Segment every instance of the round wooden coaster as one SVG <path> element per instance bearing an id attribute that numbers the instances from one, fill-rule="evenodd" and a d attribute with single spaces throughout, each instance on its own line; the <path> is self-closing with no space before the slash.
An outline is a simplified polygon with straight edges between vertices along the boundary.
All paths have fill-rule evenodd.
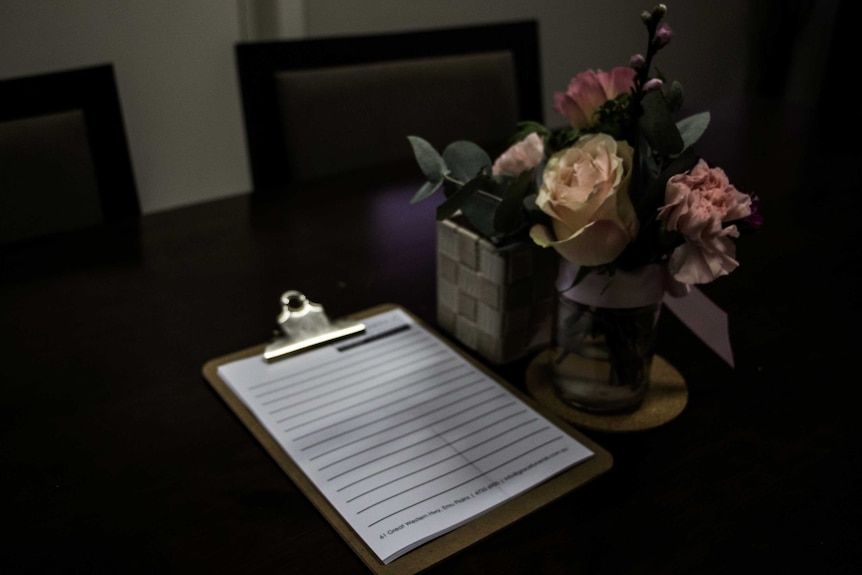
<path id="1" fill-rule="evenodd" d="M 681 374 L 665 360 L 659 356 L 654 357 L 650 375 L 650 387 L 642 405 L 635 412 L 619 414 L 596 414 L 580 410 L 564 402 L 556 395 L 548 373 L 548 367 L 550 350 L 545 350 L 536 356 L 527 367 L 526 382 L 528 392 L 537 402 L 568 422 L 578 427 L 603 432 L 624 432 L 641 431 L 654 428 L 671 421 L 681 413 L 687 404 L 688 395 L 685 381 Z"/>

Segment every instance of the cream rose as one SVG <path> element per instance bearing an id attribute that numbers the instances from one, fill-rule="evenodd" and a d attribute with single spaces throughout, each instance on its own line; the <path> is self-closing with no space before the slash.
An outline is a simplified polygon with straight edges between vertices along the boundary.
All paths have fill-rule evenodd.
<path id="1" fill-rule="evenodd" d="M 629 194 L 633 154 L 633 150 L 626 142 L 616 141 L 605 133 L 580 138 L 575 145 L 553 155 L 547 162 L 536 201 L 537 206 L 551 218 L 552 229 L 540 224 L 531 227 L 530 235 L 534 242 L 543 247 L 552 247 L 565 259 L 581 266 L 595 266 L 613 262 L 637 235 L 639 225 Z"/>

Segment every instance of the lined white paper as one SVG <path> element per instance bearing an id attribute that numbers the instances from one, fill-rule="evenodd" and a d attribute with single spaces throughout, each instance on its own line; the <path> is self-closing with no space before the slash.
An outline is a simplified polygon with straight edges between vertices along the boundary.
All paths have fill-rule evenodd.
<path id="1" fill-rule="evenodd" d="M 394 309 L 363 320 L 367 327 L 364 334 L 272 363 L 255 356 L 220 366 L 219 375 L 382 562 L 389 563 L 406 552 L 478 516 L 594 455 L 591 451 L 482 372 L 402 311 Z"/>

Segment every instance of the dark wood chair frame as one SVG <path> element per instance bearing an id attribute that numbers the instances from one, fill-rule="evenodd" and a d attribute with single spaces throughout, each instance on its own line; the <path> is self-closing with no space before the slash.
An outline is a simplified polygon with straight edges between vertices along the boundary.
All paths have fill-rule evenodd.
<path id="1" fill-rule="evenodd" d="M 82 110 L 95 173 L 103 216 L 106 223 L 134 218 L 140 215 L 140 206 L 113 65 L 109 63 L 55 72 L 0 80 L 0 122 L 74 110 Z"/>
<path id="2" fill-rule="evenodd" d="M 376 35 L 318 38 L 261 42 L 242 42 L 235 45 L 235 53 L 248 155 L 254 190 L 282 187 L 290 181 L 285 166 L 285 147 L 279 116 L 275 72 L 287 70 L 302 70 L 429 57 L 437 57 L 493 51 L 510 51 L 513 57 L 518 93 L 518 120 L 543 121 L 543 114 L 538 23 L 532 19 L 505 23 L 390 33 Z"/>

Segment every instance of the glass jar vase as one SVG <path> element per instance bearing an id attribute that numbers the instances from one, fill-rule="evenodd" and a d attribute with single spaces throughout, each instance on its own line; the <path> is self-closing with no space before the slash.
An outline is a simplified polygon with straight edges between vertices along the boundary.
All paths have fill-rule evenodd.
<path id="1" fill-rule="evenodd" d="M 648 391 L 658 325 L 667 275 L 663 264 L 652 264 L 629 271 L 617 270 L 611 275 L 593 270 L 572 288 L 578 267 L 562 260 L 557 284 L 559 295 L 550 359 L 550 372 L 555 393 L 563 402 L 582 410 L 599 413 L 634 411 L 641 405 Z"/>

